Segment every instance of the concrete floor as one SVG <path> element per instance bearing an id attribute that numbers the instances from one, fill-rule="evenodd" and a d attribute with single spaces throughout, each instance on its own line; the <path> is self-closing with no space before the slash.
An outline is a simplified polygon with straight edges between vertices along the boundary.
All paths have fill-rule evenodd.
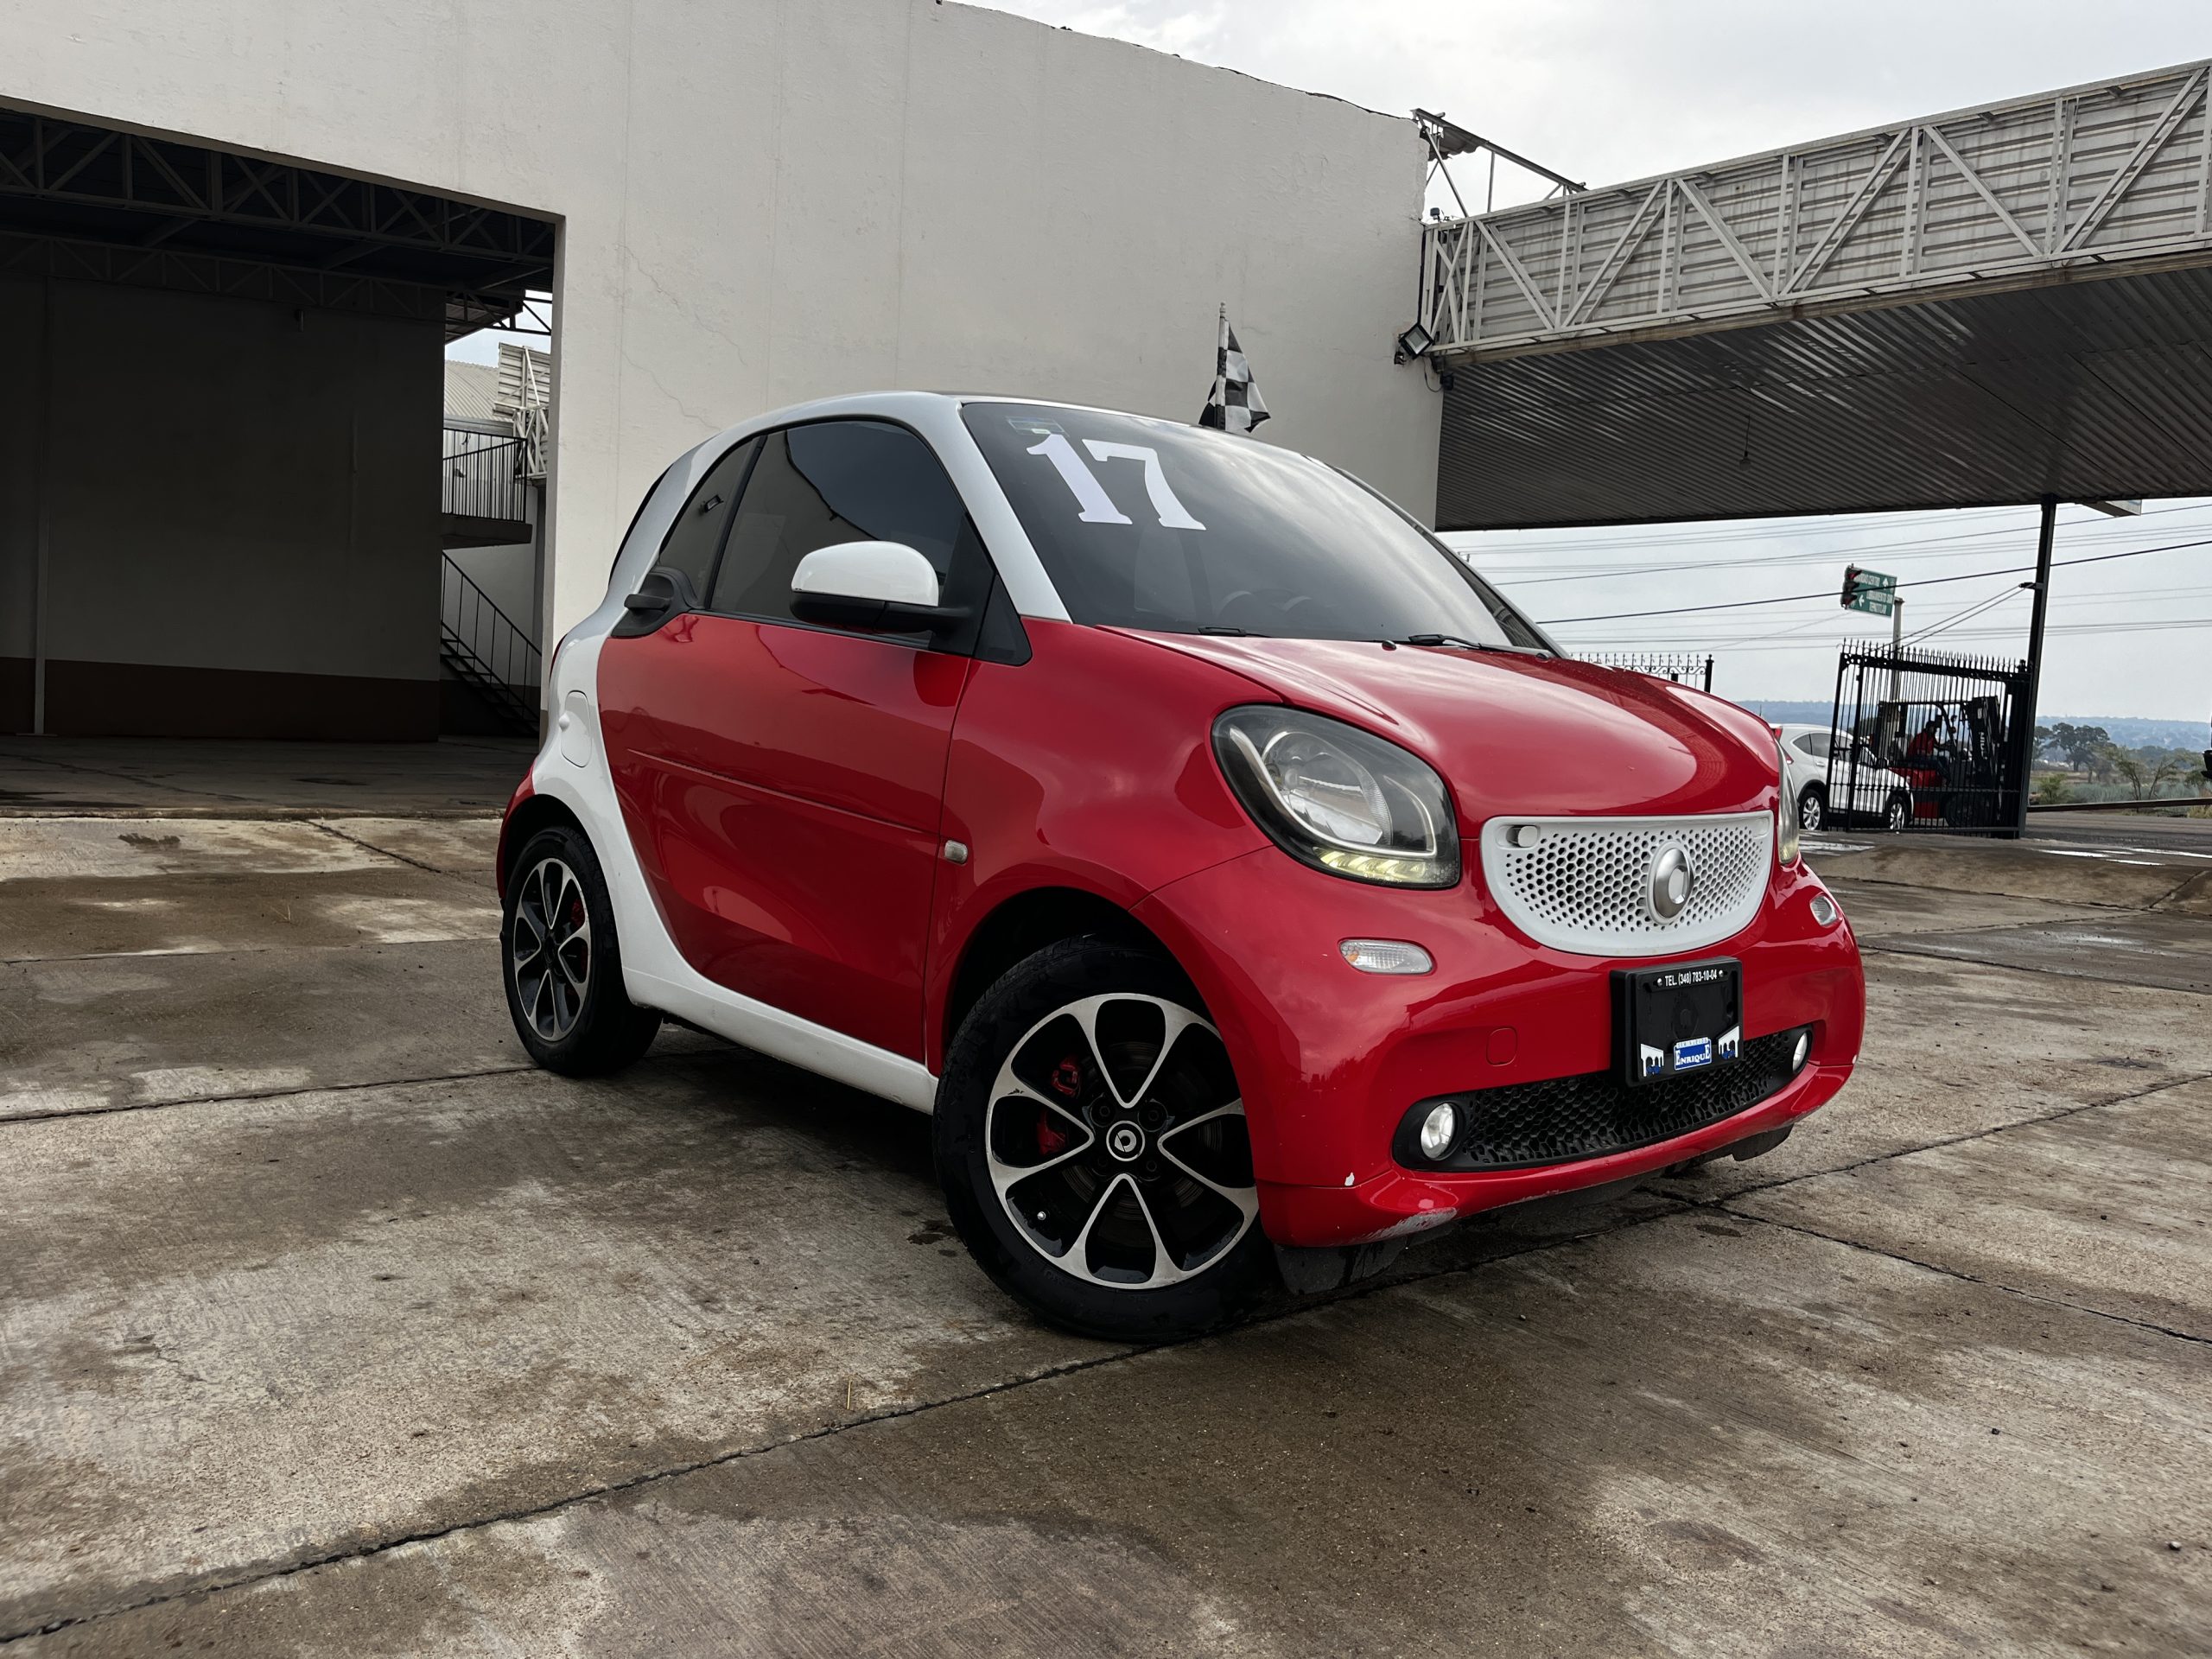
<path id="1" fill-rule="evenodd" d="M 1604 1206 L 1525 1208 L 1416 1247 L 1386 1283 L 1198 1343 L 1137 1352 L 1046 1331 L 998 1296 L 947 1236 L 920 1119 L 736 1051 L 676 1033 L 620 1078 L 575 1084 L 524 1068 L 499 998 L 486 819 L 344 817 L 301 798 L 280 823 L 200 814 L 0 819 L 0 1651 L 14 1655 L 669 1654 L 1808 1655 L 2212 1651 L 2212 1059 L 2202 864 L 2175 852 L 2131 863 L 1950 842 L 1818 853 L 1867 945 L 1874 1027 L 1854 1085 L 1770 1157 L 1663 1181 Z"/>
<path id="2" fill-rule="evenodd" d="M 431 743 L 305 743 L 243 741 L 34 738 L 0 736 L 0 812 L 10 817 L 102 814 L 277 818 L 328 814 L 404 813 L 412 817 L 472 816 L 501 809 L 528 768 L 536 743 L 495 737 L 448 737 Z"/>

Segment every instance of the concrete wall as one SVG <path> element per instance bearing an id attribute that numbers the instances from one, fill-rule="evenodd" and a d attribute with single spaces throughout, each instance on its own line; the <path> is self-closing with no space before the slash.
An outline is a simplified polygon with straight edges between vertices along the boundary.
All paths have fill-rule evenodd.
<path id="1" fill-rule="evenodd" d="M 16 393 L 0 400 L 0 729 L 29 729 L 27 659 L 43 626 L 48 731 L 425 738 L 435 734 L 439 332 L 423 324 L 118 286 L 0 282 L 0 381 Z M 34 604 L 37 526 L 42 509 L 49 551 L 43 605 Z"/>
<path id="2" fill-rule="evenodd" d="M 10 9 L 0 98 L 438 189 L 562 218 L 561 334 L 549 639 L 596 601 L 612 550 L 646 487 L 671 457 L 700 436 L 771 405 L 869 386 L 954 387 L 1084 400 L 1192 419 L 1211 378 L 1217 304 L 1225 299 L 1276 418 L 1265 436 L 1344 463 L 1424 515 L 1433 511 L 1439 409 L 1416 372 L 1389 363 L 1389 340 L 1414 305 L 1423 155 L 1408 122 L 1135 48 L 938 0 L 522 0 L 302 6 L 267 0 L 80 0 Z"/>

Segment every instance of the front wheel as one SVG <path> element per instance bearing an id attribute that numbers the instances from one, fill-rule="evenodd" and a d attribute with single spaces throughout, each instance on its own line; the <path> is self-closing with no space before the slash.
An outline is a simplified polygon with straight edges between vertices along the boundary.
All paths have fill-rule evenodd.
<path id="1" fill-rule="evenodd" d="M 600 865 L 587 838 L 565 824 L 541 830 L 524 845 L 506 884 L 500 931 L 506 998 L 518 1035 L 536 1064 L 570 1077 L 598 1075 L 618 1070 L 642 1056 L 661 1023 L 658 1013 L 632 1005 L 625 991 L 612 906 Z"/>
<path id="2" fill-rule="evenodd" d="M 1808 785 L 1800 795 L 1797 805 L 1799 825 L 1802 831 L 1819 832 L 1825 825 L 1825 797 L 1819 785 Z"/>
<path id="3" fill-rule="evenodd" d="M 1884 821 L 1885 829 L 1892 833 L 1902 833 L 1909 828 L 1912 820 L 1913 808 L 1911 798 L 1901 791 L 1891 795 L 1885 804 Z"/>
<path id="4" fill-rule="evenodd" d="M 1203 1332 L 1236 1316 L 1265 1288 L 1272 1268 L 1271 1249 L 1262 1230 L 1243 1107 L 1224 1046 L 1185 980 L 1169 963 L 1144 952 L 1087 938 L 1050 946 L 1010 969 L 981 1000 L 954 1038 L 933 1120 L 938 1166 L 951 1220 L 972 1255 L 994 1281 L 1052 1323 L 1082 1334 L 1116 1340 L 1158 1340 Z"/>

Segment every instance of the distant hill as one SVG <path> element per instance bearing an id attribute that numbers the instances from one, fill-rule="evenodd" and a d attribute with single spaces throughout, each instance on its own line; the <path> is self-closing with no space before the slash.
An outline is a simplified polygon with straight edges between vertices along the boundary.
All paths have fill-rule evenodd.
<path id="1" fill-rule="evenodd" d="M 2204 720 L 2163 720 L 2133 717 L 2051 714 L 2040 715 L 2037 723 L 2047 728 L 2059 722 L 2103 727 L 2115 742 L 2128 748 L 2152 745 L 2192 751 L 2203 750 L 2208 741 L 2208 725 Z M 1746 700 L 1741 704 L 1775 724 L 1827 724 L 1834 710 L 1829 702 Z"/>

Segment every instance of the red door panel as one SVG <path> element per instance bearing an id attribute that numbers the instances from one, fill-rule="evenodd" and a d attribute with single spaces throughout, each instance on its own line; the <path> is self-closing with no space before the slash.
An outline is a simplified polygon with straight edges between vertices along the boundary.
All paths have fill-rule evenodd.
<path id="1" fill-rule="evenodd" d="M 923 969 L 949 736 L 970 659 L 873 639 L 721 615 L 690 614 L 644 637 L 608 639 L 601 651 L 599 693 L 607 749 L 621 809 L 654 897 L 679 950 L 699 972 L 732 989 L 904 1056 L 921 1056 Z"/>

